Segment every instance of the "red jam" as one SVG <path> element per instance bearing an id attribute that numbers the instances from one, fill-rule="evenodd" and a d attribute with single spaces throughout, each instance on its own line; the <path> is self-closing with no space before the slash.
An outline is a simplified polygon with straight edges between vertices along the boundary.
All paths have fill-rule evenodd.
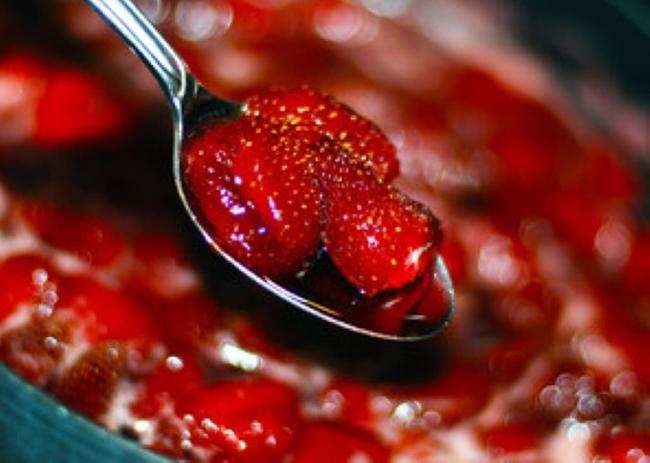
<path id="1" fill-rule="evenodd" d="M 344 278 L 367 295 L 373 296 L 380 292 L 403 287 L 431 268 L 441 237 L 436 218 L 422 205 L 407 198 L 389 184 L 399 172 L 395 149 L 377 127 L 334 99 L 305 87 L 296 90 L 270 91 L 247 98 L 245 114 L 239 120 L 203 127 L 184 147 L 184 174 L 217 243 L 247 267 L 264 274 L 273 276 L 299 272 L 317 253 L 321 244 Z"/>
<path id="2" fill-rule="evenodd" d="M 198 462 L 415 462 L 446 461 L 645 462 L 650 456 L 649 278 L 650 226 L 640 211 L 642 182 L 637 167 L 650 161 L 612 127 L 605 137 L 567 109 L 563 94 L 552 91 L 530 57 L 511 60 L 477 40 L 474 51 L 461 41 L 446 51 L 441 28 L 423 29 L 446 2 L 410 2 L 434 9 L 398 11 L 382 2 L 282 1 L 223 0 L 162 2 L 153 15 L 196 72 L 218 94 L 248 101 L 248 112 L 233 132 L 215 126 L 188 146 L 188 170 L 214 167 L 213 177 L 196 176 L 222 185 L 212 192 L 252 212 L 248 215 L 216 214 L 225 204 L 211 201 L 224 248 L 266 270 L 299 268 L 324 243 L 330 260 L 349 281 L 370 293 L 411 281 L 427 260 L 393 271 L 390 258 L 401 260 L 424 243 L 440 244 L 435 220 L 396 188 L 435 211 L 445 224 L 446 239 L 439 247 L 455 282 L 458 309 L 446 333 L 431 342 L 397 347 L 332 334 L 273 305 L 216 262 L 203 263 L 186 242 L 180 209 L 170 209 L 175 193 L 169 177 L 169 141 L 151 136 L 169 132 L 159 90 L 115 35 L 81 2 L 63 2 L 36 27 L 20 2 L 0 3 L 0 23 L 9 37 L 29 34 L 33 49 L 0 50 L 0 170 L 3 189 L 0 193 L 0 360 L 21 376 L 92 420 L 169 457 Z M 388 227 L 411 231 L 403 240 L 379 229 L 377 243 L 390 251 L 373 257 L 357 231 L 366 217 L 349 208 L 351 195 L 363 212 L 395 211 Z M 374 126 L 342 105 L 309 90 L 259 92 L 274 83 L 291 89 L 303 81 L 337 95 L 381 126 L 392 143 Z M 271 261 L 236 246 L 228 229 L 254 233 L 262 224 L 267 232 L 247 237 L 260 241 L 262 251 L 282 253 Z M 629 131 L 645 122 L 626 106 L 625 118 L 611 105 L 603 122 L 624 120 Z M 375 323 L 394 330 L 394 313 L 409 305 L 386 301 L 393 311 L 377 311 Z M 313 204 L 300 219 L 274 212 L 295 211 L 296 204 Z M 128 108 L 118 85 L 127 81 L 142 90 L 128 92 Z M 202 143 L 219 157 L 197 162 Z M 329 294 L 316 268 L 306 276 Z M 407 285 L 417 299 L 422 289 L 417 278 Z M 235 176 L 254 180 L 235 185 Z"/>

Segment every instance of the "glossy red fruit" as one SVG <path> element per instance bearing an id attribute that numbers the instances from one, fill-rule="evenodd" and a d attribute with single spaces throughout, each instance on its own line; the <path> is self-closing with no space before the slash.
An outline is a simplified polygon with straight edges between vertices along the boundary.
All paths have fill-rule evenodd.
<path id="1" fill-rule="evenodd" d="M 183 414 L 191 414 L 196 424 L 192 431 L 192 439 L 195 444 L 204 447 L 221 449 L 227 457 L 232 458 L 236 461 L 255 462 L 268 462 L 279 461 L 292 446 L 299 421 L 297 396 L 294 390 L 285 385 L 268 379 L 256 378 L 225 380 L 203 388 L 193 394 L 181 408 Z"/>
<path id="2" fill-rule="evenodd" d="M 124 350 L 121 344 L 112 342 L 97 345 L 81 356 L 63 375 L 56 383 L 53 389 L 53 393 L 60 401 L 86 416 L 93 419 L 97 419 L 107 411 L 116 388 L 124 362 Z"/>
<path id="3" fill-rule="evenodd" d="M 41 269 L 48 271 L 49 267 L 45 259 L 40 256 L 32 254 L 18 254 L 7 258 L 4 262 L 0 263 L 0 322 L 8 316 L 22 303 L 37 303 L 39 295 L 37 286 L 34 281 L 34 271 Z M 50 278 L 52 277 L 50 270 L 48 273 Z"/>
<path id="4" fill-rule="evenodd" d="M 19 207 L 20 214 L 44 241 L 74 254 L 94 266 L 104 267 L 113 264 L 125 251 L 125 241 L 121 233 L 108 221 L 94 215 L 88 215 L 67 211 L 52 204 L 24 201 Z"/>
<path id="5" fill-rule="evenodd" d="M 150 418 L 158 416 L 165 407 L 172 406 L 175 410 L 176 404 L 187 402 L 196 391 L 200 390 L 203 384 L 203 376 L 193 354 L 188 353 L 177 355 L 170 354 L 161 362 L 153 373 L 145 378 L 143 382 L 143 387 L 138 397 L 131 407 L 132 412 L 139 418 Z"/>
<path id="6" fill-rule="evenodd" d="M 372 435 L 361 430 L 334 422 L 315 422 L 308 425 L 303 432 L 293 458 L 293 463 L 347 463 L 357 460 L 370 463 L 388 463 L 390 456 L 389 450 Z"/>
<path id="7" fill-rule="evenodd" d="M 423 316 L 428 322 L 433 323 L 447 313 L 449 303 L 446 292 L 436 281 L 432 281 L 433 268 L 428 266 L 416 280 L 405 285 L 397 291 L 385 293 L 376 297 L 381 298 L 373 308 L 372 312 L 369 316 L 368 324 L 371 328 L 387 334 L 398 334 L 404 331 L 406 319 L 410 316 Z"/>
<path id="8" fill-rule="evenodd" d="M 387 183 L 395 175 L 394 149 L 377 128 L 331 98 L 307 88 L 295 90 L 266 92 L 249 99 L 246 115 L 228 124 L 207 127 L 190 141 L 185 149 L 185 172 L 191 189 L 219 245 L 254 271 L 274 275 L 295 272 L 317 251 L 320 240 L 344 278 L 368 295 L 400 287 L 412 281 L 430 265 L 441 238 L 437 220 L 425 207 L 405 197 Z"/>
<path id="9" fill-rule="evenodd" d="M 159 327 L 165 342 L 171 345 L 180 347 L 197 346 L 208 341 L 210 336 L 215 334 L 221 323 L 218 308 L 214 301 L 199 291 L 188 293 L 173 300 L 165 303 L 156 304 L 154 318 Z"/>
<path id="10" fill-rule="evenodd" d="M 361 156 L 368 160 L 377 176 L 388 183 L 399 174 L 399 163 L 396 156 L 396 149 L 376 125 L 325 93 L 314 90 L 308 87 L 302 87 L 297 89 L 266 91 L 247 99 L 248 113 L 258 116 L 275 125 L 288 125 L 288 131 L 304 140 L 316 142 L 323 136 L 336 143 L 354 156 Z"/>
<path id="11" fill-rule="evenodd" d="M 69 334 L 64 324 L 53 320 L 34 320 L 26 324 L 6 331 L 0 337 L 0 361 L 31 383 L 41 387 L 47 386 L 62 358 L 64 346 Z"/>
<path id="12" fill-rule="evenodd" d="M 208 128 L 200 135 L 189 142 L 184 152 L 185 158 L 185 173 L 192 192 L 218 244 L 236 259 L 251 268 L 263 274 L 289 273 L 299 267 L 305 257 L 304 252 L 294 253 L 292 247 L 284 245 L 275 238 L 257 210 L 254 203 L 245 197 L 232 170 L 233 159 L 239 149 L 241 134 L 250 129 L 250 123 L 245 118 L 227 125 L 219 125 Z"/>
<path id="13" fill-rule="evenodd" d="M 36 107 L 36 130 L 33 140 L 39 145 L 54 146 L 78 143 L 97 139 L 117 133 L 127 120 L 127 108 L 109 89 L 107 85 L 91 74 L 73 69 L 60 68 L 49 71 L 45 87 Z"/>
<path id="14" fill-rule="evenodd" d="M 294 248 L 293 252 L 302 262 L 314 254 L 320 240 L 320 227 L 321 217 L 320 206 L 321 194 L 317 180 L 309 171 L 313 166 L 316 154 L 311 147 L 287 134 L 283 134 L 280 127 L 267 124 L 259 119 L 250 119 L 250 125 L 242 123 L 237 154 L 233 159 L 232 166 L 233 175 L 243 195 L 252 202 L 261 219 L 281 246 Z"/>
<path id="15" fill-rule="evenodd" d="M 150 312 L 120 289 L 109 287 L 88 277 L 70 276 L 60 280 L 58 309 L 70 309 L 74 312 L 76 321 L 82 326 L 86 339 L 93 343 L 111 340 L 127 341 L 139 345 L 144 345 L 155 339 L 156 335 Z"/>
<path id="16" fill-rule="evenodd" d="M 442 240 L 436 219 L 424 206 L 411 200 L 392 188 L 381 185 L 372 185 L 353 177 L 346 179 L 341 185 L 333 184 L 326 193 L 325 206 L 326 224 L 324 230 L 324 244 L 332 260 L 347 280 L 370 296 L 384 290 L 399 288 L 412 281 L 431 265 L 434 253 Z M 350 177 L 355 174 L 346 172 Z"/>

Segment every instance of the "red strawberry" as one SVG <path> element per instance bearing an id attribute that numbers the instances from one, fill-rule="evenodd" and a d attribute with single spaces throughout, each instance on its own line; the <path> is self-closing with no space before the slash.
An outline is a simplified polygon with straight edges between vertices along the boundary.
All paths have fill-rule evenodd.
<path id="1" fill-rule="evenodd" d="M 356 460 L 371 463 L 388 463 L 390 455 L 388 449 L 382 444 L 373 435 L 357 429 L 334 423 L 324 422 L 310 423 L 303 432 L 302 437 L 294 455 L 293 463 L 347 463 Z"/>
<path id="2" fill-rule="evenodd" d="M 185 171 L 190 187 L 207 222 L 215 237 L 217 243 L 236 259 L 256 271 L 268 274 L 288 273 L 295 270 L 305 258 L 304 254 L 295 255 L 291 248 L 278 242 L 272 235 L 267 225 L 263 222 L 252 201 L 242 195 L 232 170 L 232 160 L 239 146 L 239 137 L 242 131 L 250 128 L 249 120 L 243 119 L 227 125 L 210 127 L 201 135 L 190 141 L 185 150 Z"/>
<path id="3" fill-rule="evenodd" d="M 0 264 L 0 321 L 11 314 L 19 304 L 29 302 L 37 302 L 38 292 L 38 288 L 34 281 L 34 271 L 41 269 L 47 271 L 51 278 L 51 271 L 48 271 L 49 267 L 43 258 L 39 256 L 31 254 L 19 254 L 8 258 Z"/>
<path id="4" fill-rule="evenodd" d="M 317 140 L 324 135 L 339 144 L 349 152 L 357 156 L 362 156 L 371 163 L 376 175 L 386 181 L 391 181 L 399 174 L 399 165 L 395 148 L 376 125 L 328 95 L 303 86 L 297 89 L 287 90 L 272 90 L 253 96 L 247 100 L 248 113 L 258 116 L 276 125 L 288 125 L 292 132 L 302 135 L 305 139 Z"/>
<path id="5" fill-rule="evenodd" d="M 196 425 L 192 432 L 193 440 L 197 445 L 222 450 L 226 455 L 239 461 L 255 462 L 260 461 L 270 462 L 280 460 L 286 453 L 292 444 L 296 427 L 299 423 L 297 398 L 295 392 L 287 386 L 267 379 L 255 378 L 246 378 L 235 380 L 225 380 L 197 391 L 188 400 L 182 408 L 183 413 L 192 414 Z"/>
<path id="6" fill-rule="evenodd" d="M 233 175 L 237 182 L 241 182 L 240 192 L 253 203 L 258 214 L 280 246 L 292 248 L 292 255 L 296 255 L 297 260 L 304 261 L 316 252 L 320 239 L 320 193 L 316 179 L 308 173 L 312 167 L 316 155 L 309 146 L 299 140 L 282 133 L 281 128 L 267 124 L 258 119 L 251 119 L 249 124 L 241 124 L 239 145 L 232 163 Z"/>
<path id="7" fill-rule="evenodd" d="M 389 186 L 367 180 L 362 166 L 350 163 L 341 168 L 339 175 L 333 177 L 331 182 L 323 182 L 326 188 L 324 242 L 328 253 L 345 278 L 370 296 L 384 290 L 398 288 L 412 281 L 432 264 L 433 252 L 437 247 L 441 238 L 436 218 L 423 206 L 411 200 Z M 341 183 L 335 180 L 340 177 L 345 178 Z"/>
<path id="8" fill-rule="evenodd" d="M 41 238 L 51 244 L 71 252 L 95 266 L 107 266 L 115 262 L 125 251 L 125 243 L 123 237 L 110 222 L 95 216 L 69 212 L 50 204 L 32 202 L 26 201 L 20 205 L 19 211 L 21 215 L 36 231 Z"/>
<path id="9" fill-rule="evenodd" d="M 212 299 L 208 298 L 205 294 L 198 292 L 193 292 L 180 297 L 166 304 L 157 304 L 155 308 L 155 319 L 158 324 L 166 342 L 175 345 L 186 347 L 196 345 L 207 340 L 218 328 L 220 324 L 220 319 L 217 306 Z"/>
<path id="10" fill-rule="evenodd" d="M 59 287 L 60 299 L 58 303 L 59 309 L 72 309 L 84 328 L 85 335 L 90 342 L 113 340 L 128 341 L 139 343 L 148 343 L 154 339 L 155 333 L 149 312 L 121 290 L 108 287 L 90 278 L 70 276 L 61 280 Z"/>
<path id="11" fill-rule="evenodd" d="M 68 335 L 66 328 L 63 324 L 50 320 L 35 320 L 25 325 L 14 328 L 0 335 L 0 360 L 28 381 L 42 387 L 47 385 L 60 361 L 63 353 L 62 344 L 67 341 Z"/>
<path id="12" fill-rule="evenodd" d="M 124 362 L 124 353 L 122 345 L 118 343 L 105 343 L 94 347 L 84 354 L 73 366 L 69 368 L 55 385 L 53 389 L 54 395 L 64 403 L 90 418 L 97 419 L 107 411 L 120 375 Z"/>
<path id="13" fill-rule="evenodd" d="M 45 88 L 36 106 L 36 132 L 34 136 L 36 143 L 48 146 L 76 143 L 113 135 L 123 126 L 127 118 L 127 108 L 116 97 L 103 82 L 91 74 L 73 69 L 59 68 L 48 72 Z"/>
<path id="14" fill-rule="evenodd" d="M 248 113 L 235 122 L 207 128 L 189 143 L 185 152 L 185 170 L 190 187 L 214 233 L 217 242 L 236 258 L 255 271 L 275 275 L 297 271 L 306 260 L 317 252 L 321 236 L 333 262 L 347 280 L 368 295 L 403 286 L 412 281 L 430 265 L 441 238 L 437 221 L 423 206 L 408 199 L 387 184 L 396 169 L 394 149 L 376 127 L 329 97 L 306 88 L 295 90 L 268 92 L 248 100 Z"/>
<path id="15" fill-rule="evenodd" d="M 203 382 L 201 372 L 193 355 L 169 355 L 165 359 L 152 374 L 145 379 L 142 392 L 131 408 L 134 414 L 138 417 L 150 418 L 156 416 L 167 405 L 174 405 L 181 401 L 187 401 L 190 396 L 202 386 Z"/>

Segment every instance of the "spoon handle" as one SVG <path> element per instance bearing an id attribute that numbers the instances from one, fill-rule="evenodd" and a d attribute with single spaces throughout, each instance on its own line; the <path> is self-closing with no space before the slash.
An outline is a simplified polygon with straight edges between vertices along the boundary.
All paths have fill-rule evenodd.
<path id="1" fill-rule="evenodd" d="M 158 81 L 161 86 L 174 110 L 179 110 L 182 100 L 185 95 L 188 78 L 185 66 L 182 60 L 170 45 L 152 25 L 138 8 L 129 0 L 86 0 L 112 28 L 116 30 L 144 62 Z"/>

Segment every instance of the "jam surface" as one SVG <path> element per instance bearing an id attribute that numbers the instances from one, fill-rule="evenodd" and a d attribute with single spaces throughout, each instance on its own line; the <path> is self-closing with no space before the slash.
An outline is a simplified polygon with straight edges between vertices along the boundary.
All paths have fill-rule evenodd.
<path id="1" fill-rule="evenodd" d="M 650 335 L 650 227 L 643 209 L 641 172 L 649 163 L 612 131 L 604 135 L 567 107 L 566 98 L 530 60 L 503 61 L 504 54 L 476 45 L 481 53 L 457 53 L 430 30 L 422 31 L 423 18 L 438 17 L 437 10 L 391 12 L 372 3 L 220 0 L 212 2 L 164 1 L 148 12 L 213 92 L 249 102 L 249 118 L 237 128 L 235 137 L 197 139 L 189 153 L 215 141 L 236 145 L 245 133 L 252 141 L 224 163 L 193 162 L 212 172 L 231 205 L 254 208 L 255 214 L 237 217 L 215 214 L 224 226 L 254 232 L 263 224 L 267 233 L 253 238 L 282 255 L 272 263 L 295 270 L 325 242 L 333 265 L 370 293 L 411 279 L 422 270 L 393 273 L 390 258 L 401 259 L 430 237 L 432 218 L 389 184 L 432 209 L 445 225 L 445 239 L 439 246 L 454 280 L 458 309 L 448 330 L 436 340 L 400 347 L 340 336 L 282 310 L 216 262 L 202 260 L 175 204 L 167 154 L 172 140 L 153 139 L 151 133 L 168 133 L 159 90 L 112 32 L 95 21 L 94 13 L 80 2 L 50 2 L 38 28 L 27 27 L 34 19 L 21 1 L 0 4 L 0 25 L 10 32 L 29 31 L 30 43 L 0 48 L 0 90 L 0 142 L 3 188 L 0 194 L 0 359 L 18 374 L 92 420 L 171 458 L 201 462 L 419 462 L 442 461 L 644 462 L 650 455 L 650 369 L 647 357 Z M 320 160 L 312 138 L 324 135 L 336 160 L 324 179 L 362 175 L 353 199 L 368 208 L 380 201 L 400 211 L 391 227 L 426 221 L 428 232 L 397 240 L 393 234 L 381 234 L 400 254 L 383 253 L 375 275 L 367 265 L 362 235 L 337 228 L 362 224 L 363 216 L 342 224 L 336 219 L 348 213 L 350 189 L 314 187 L 300 166 L 306 152 Z M 388 137 L 341 105 L 344 123 L 305 111 L 294 126 L 287 118 L 320 93 L 258 91 L 274 84 L 296 89 L 303 81 L 336 95 L 379 125 Z M 255 117 L 269 116 L 259 123 L 280 132 L 283 125 L 306 128 L 300 137 L 278 138 L 256 131 Z M 302 220 L 276 220 L 275 211 L 293 211 L 294 188 L 309 207 Z M 232 186 L 235 175 L 260 181 L 241 196 Z M 345 143 L 364 148 L 362 158 L 336 155 Z M 296 184 L 277 184 L 285 164 Z M 324 224 L 316 215 L 324 206 L 335 219 Z M 257 146 L 281 151 L 281 158 L 265 156 Z M 311 130 L 312 117 L 320 117 L 325 132 Z M 203 147 L 230 157 L 233 147 Z M 352 247 L 340 242 L 344 233 L 357 241 Z M 277 205 L 268 204 L 269 192 L 277 192 Z M 394 317 L 379 318 L 378 322 L 391 327 Z M 334 199 L 321 199 L 326 188 Z"/>

